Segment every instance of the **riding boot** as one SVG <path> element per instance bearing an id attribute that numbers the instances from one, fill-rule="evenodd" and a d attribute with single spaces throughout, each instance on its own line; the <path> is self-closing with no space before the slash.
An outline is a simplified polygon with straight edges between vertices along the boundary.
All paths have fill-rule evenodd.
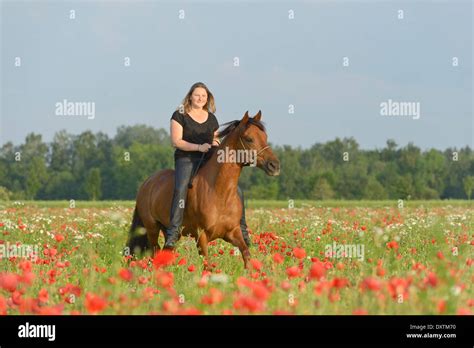
<path id="1" fill-rule="evenodd" d="M 164 249 L 168 249 L 173 250 L 175 247 L 180 237 L 180 234 L 178 230 L 174 230 L 166 229 L 165 233 L 166 235 L 165 239 L 166 241 L 164 247 Z"/>

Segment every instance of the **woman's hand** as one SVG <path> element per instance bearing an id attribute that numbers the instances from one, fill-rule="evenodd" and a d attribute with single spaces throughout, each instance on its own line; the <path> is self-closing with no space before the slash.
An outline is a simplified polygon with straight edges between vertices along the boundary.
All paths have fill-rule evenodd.
<path id="1" fill-rule="evenodd" d="M 207 143 L 202 144 L 198 145 L 198 151 L 203 152 L 208 152 L 211 147 L 211 145 Z"/>

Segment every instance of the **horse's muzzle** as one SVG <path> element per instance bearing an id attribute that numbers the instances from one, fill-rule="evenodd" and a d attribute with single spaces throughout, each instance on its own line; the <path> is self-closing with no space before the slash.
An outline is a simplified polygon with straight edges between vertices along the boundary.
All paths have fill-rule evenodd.
<path id="1" fill-rule="evenodd" d="M 264 168 L 267 175 L 274 176 L 278 176 L 280 172 L 280 162 L 277 160 L 269 160 L 265 162 Z"/>

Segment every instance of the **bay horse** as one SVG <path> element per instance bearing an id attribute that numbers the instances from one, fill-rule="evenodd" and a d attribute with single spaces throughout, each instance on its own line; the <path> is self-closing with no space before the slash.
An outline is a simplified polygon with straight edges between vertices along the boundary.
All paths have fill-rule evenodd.
<path id="1" fill-rule="evenodd" d="M 261 121 L 261 110 L 251 119 L 247 111 L 242 119 L 229 122 L 225 124 L 226 128 L 219 132 L 219 137 L 223 139 L 219 147 L 213 147 L 209 152 L 209 157 L 196 174 L 192 186 L 188 191 L 183 220 L 181 235 L 191 235 L 195 239 L 199 252 L 207 261 L 208 251 L 208 243 L 218 238 L 222 239 L 239 248 L 243 258 L 245 268 L 247 269 L 250 253 L 241 233 L 240 222 L 243 207 L 237 192 L 238 179 L 244 166 L 250 165 L 250 163 L 235 163 L 235 161 L 218 161 L 219 150 L 233 150 L 256 151 L 256 166 L 261 169 L 269 176 L 278 176 L 280 171 L 280 163 L 267 142 L 267 136 L 264 125 Z M 158 240 L 160 231 L 166 236 L 164 232 L 169 223 L 171 206 L 174 190 L 174 170 L 166 169 L 157 172 L 148 178 L 138 190 L 129 239 L 127 243 L 128 250 L 133 254 L 140 253 L 150 249 L 154 252 L 161 249 Z M 140 227 L 144 227 L 146 234 L 137 234 L 136 230 Z"/>

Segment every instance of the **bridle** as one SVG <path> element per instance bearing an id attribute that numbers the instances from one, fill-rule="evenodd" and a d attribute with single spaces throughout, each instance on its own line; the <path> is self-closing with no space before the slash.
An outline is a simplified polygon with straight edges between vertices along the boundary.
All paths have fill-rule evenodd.
<path id="1" fill-rule="evenodd" d="M 199 168 L 200 167 L 204 157 L 205 153 L 203 152 L 199 161 L 198 165 L 192 174 L 190 180 L 188 184 L 188 188 L 192 188 L 193 186 L 193 182 L 195 175 L 196 175 Z M 261 153 L 271 147 L 268 145 L 257 151 L 257 158 L 259 157 Z M 245 146 L 240 135 L 239 134 L 239 139 L 242 146 L 244 150 L 251 150 L 250 148 L 248 149 Z M 242 164 L 245 166 L 247 166 L 251 164 L 247 162 Z"/>
<path id="2" fill-rule="evenodd" d="M 268 145 L 257 151 L 257 158 L 259 157 L 261 153 L 271 147 Z M 239 139 L 242 146 L 244 150 L 251 150 L 251 148 L 247 149 L 245 146 L 244 142 L 243 142 L 241 137 L 239 134 Z M 243 165 L 250 165 L 250 163 L 246 162 L 248 163 L 244 163 Z"/>

